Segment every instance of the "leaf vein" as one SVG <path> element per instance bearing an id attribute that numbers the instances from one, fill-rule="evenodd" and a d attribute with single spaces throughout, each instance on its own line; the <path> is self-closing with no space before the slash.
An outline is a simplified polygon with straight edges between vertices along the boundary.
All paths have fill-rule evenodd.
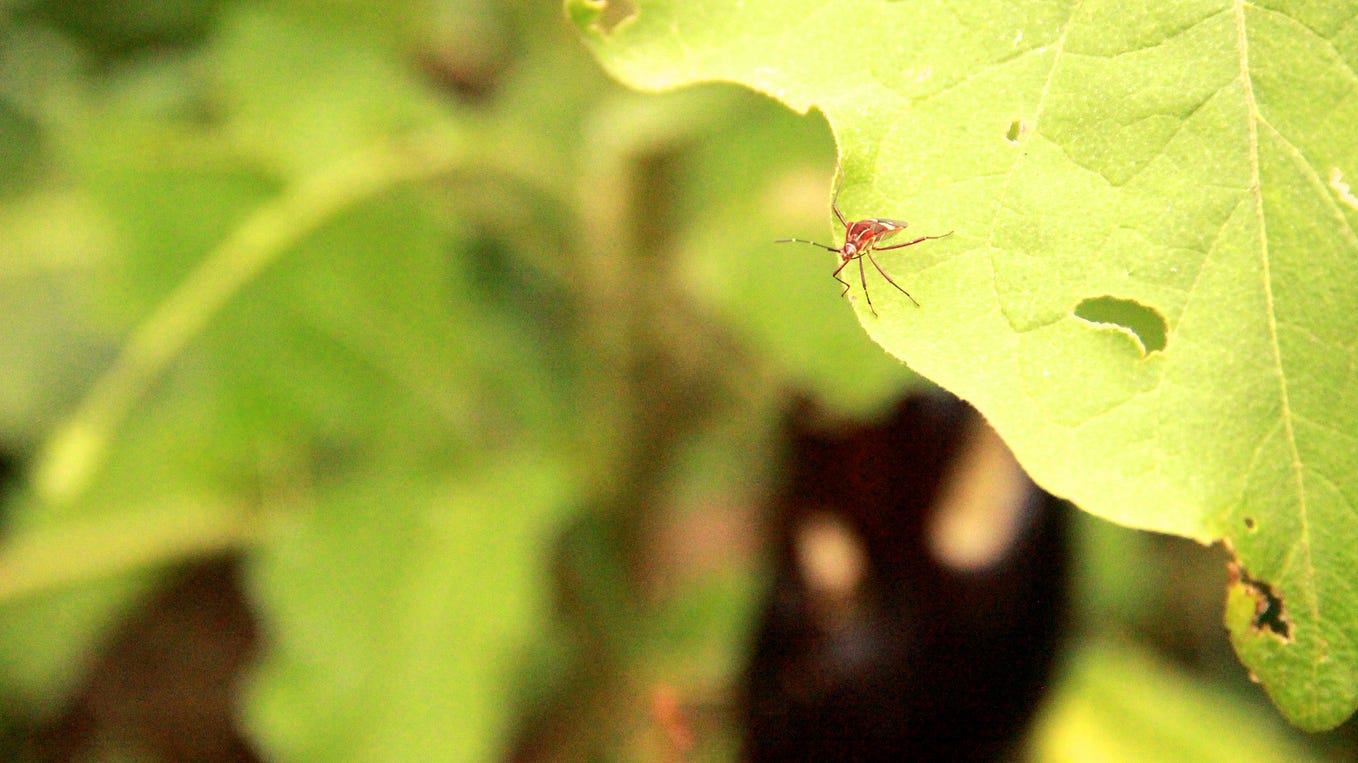
<path id="1" fill-rule="evenodd" d="M 1272 361 L 1276 371 L 1283 432 L 1291 457 L 1291 464 L 1300 528 L 1295 553 L 1300 555 L 1305 580 L 1314 581 L 1316 576 L 1312 548 L 1309 508 L 1306 496 L 1304 471 L 1292 418 L 1287 378 L 1284 369 L 1273 290 L 1269 244 L 1261 184 L 1259 126 L 1263 121 L 1254 92 L 1249 59 L 1249 44 L 1245 0 L 1236 0 L 1234 7 L 1239 74 L 1246 108 L 1249 138 L 1250 190 L 1258 227 L 1263 293 L 1266 305 L 1266 317 Z M 1303 586 L 1303 597 L 1311 622 L 1318 623 L 1320 619 L 1318 598 L 1314 585 Z M 1312 703 L 1319 701 L 1319 694 L 1312 692 Z"/>
<path id="2" fill-rule="evenodd" d="M 1017 152 L 1014 159 L 1005 175 L 1004 183 L 997 196 L 986 241 L 991 271 L 990 283 L 995 301 L 1006 321 L 1013 329 L 1018 330 L 1012 319 L 1004 308 L 998 285 L 998 269 L 994 259 L 996 250 L 995 239 L 1000 209 L 1004 207 L 1018 166 L 1026 152 Z M 1056 72 L 1059 67 L 1068 36 L 1084 0 L 1076 0 L 1072 3 L 1069 15 L 1063 24 L 1052 52 L 1052 62 L 1032 116 L 1031 127 L 1034 138 L 1039 130 L 1043 112 Z"/>

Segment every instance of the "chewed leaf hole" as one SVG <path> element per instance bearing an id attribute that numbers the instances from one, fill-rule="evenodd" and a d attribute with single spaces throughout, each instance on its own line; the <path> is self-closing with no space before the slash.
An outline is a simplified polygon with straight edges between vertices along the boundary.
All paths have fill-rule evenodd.
<path id="1" fill-rule="evenodd" d="M 1257 631 L 1266 631 L 1284 640 L 1291 640 L 1291 626 L 1282 596 L 1270 585 L 1266 582 L 1254 579 L 1238 564 L 1230 564 L 1230 573 L 1238 584 L 1244 587 L 1254 601 L 1254 614 L 1251 620 L 1251 627 Z"/>
<path id="2" fill-rule="evenodd" d="M 610 35 L 625 23 L 632 21 L 640 13 L 635 0 L 581 0 L 570 4 L 572 18 L 583 27 L 582 21 L 586 22 L 589 29 L 604 35 Z"/>
<path id="3" fill-rule="evenodd" d="M 1134 301 L 1110 296 L 1102 296 L 1084 300 L 1075 308 L 1074 315 L 1089 322 L 1115 326 L 1130 332 L 1140 342 L 1143 356 L 1151 352 L 1163 351 L 1167 344 L 1167 323 L 1159 311 Z"/>

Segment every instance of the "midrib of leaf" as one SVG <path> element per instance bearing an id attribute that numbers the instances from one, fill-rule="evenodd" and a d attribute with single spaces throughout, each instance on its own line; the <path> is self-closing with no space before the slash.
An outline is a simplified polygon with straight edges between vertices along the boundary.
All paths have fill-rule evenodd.
<path id="1" fill-rule="evenodd" d="M 1277 374 L 1282 424 L 1291 459 L 1290 465 L 1296 492 L 1300 529 L 1297 548 L 1301 556 L 1306 582 L 1301 592 L 1313 623 L 1320 623 L 1319 605 L 1315 583 L 1316 576 L 1311 545 L 1311 534 L 1303 468 L 1293 423 L 1293 417 L 1278 331 L 1272 280 L 1269 242 L 1263 204 L 1259 152 L 1259 125 L 1263 121 L 1254 92 L 1249 65 L 1249 45 L 1244 0 L 1234 0 L 1233 7 L 1242 92 L 1248 112 L 1247 124 L 1249 140 L 1250 188 L 1258 230 L 1263 286 L 1272 360 Z M 1310 661 L 1313 678 L 1319 669 L 1319 659 Z M 1311 693 L 1314 702 L 1318 693 Z"/>

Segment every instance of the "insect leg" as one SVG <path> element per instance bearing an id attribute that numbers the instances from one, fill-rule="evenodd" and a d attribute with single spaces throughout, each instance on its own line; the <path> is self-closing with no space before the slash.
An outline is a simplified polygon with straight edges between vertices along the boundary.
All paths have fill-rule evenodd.
<path id="1" fill-rule="evenodd" d="M 866 250 L 857 257 L 859 263 L 860 277 L 865 297 L 871 313 L 876 317 L 877 316 L 868 291 L 866 283 L 866 278 L 862 260 L 865 255 L 871 260 L 870 252 Z"/>
<path id="2" fill-rule="evenodd" d="M 865 254 L 885 280 L 906 296 L 918 307 L 919 304 L 912 295 L 898 284 L 882 269 L 869 252 Z"/>
<path id="3" fill-rule="evenodd" d="M 840 273 L 851 259 L 843 259 L 839 267 L 832 273 L 832 277 L 843 285 L 844 289 L 841 293 L 841 297 L 848 293 L 848 292 L 851 287 L 849 283 L 842 278 L 840 278 Z"/>
<path id="4" fill-rule="evenodd" d="M 887 246 L 874 246 L 873 248 L 878 251 L 897 249 L 914 245 L 924 241 L 941 239 L 953 235 L 953 230 L 945 234 L 934 236 L 924 236 L 904 243 Z"/>
<path id="5" fill-rule="evenodd" d="M 837 200 L 840 190 L 837 186 L 832 201 L 832 209 L 843 227 L 847 230 L 849 225 L 837 206 Z"/>

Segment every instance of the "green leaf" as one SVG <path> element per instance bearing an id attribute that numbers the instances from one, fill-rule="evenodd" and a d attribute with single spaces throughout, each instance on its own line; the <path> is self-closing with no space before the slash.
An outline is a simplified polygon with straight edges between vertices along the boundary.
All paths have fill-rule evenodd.
<path id="1" fill-rule="evenodd" d="M 538 400 L 545 376 L 538 348 L 503 340 L 498 316 L 473 281 L 471 259 L 428 189 L 388 187 L 428 153 L 366 151 L 315 179 L 278 192 L 262 172 L 228 169 L 181 138 L 109 129 L 80 147 L 89 187 L 113 217 L 123 247 L 99 286 L 115 293 L 102 312 L 163 346 L 134 359 L 131 388 L 85 431 L 100 435 L 102 455 L 62 500 L 11 502 L 0 569 L 0 653 L 28 656 L 0 669 L 0 688 L 40 711 L 61 706 L 99 639 L 148 586 L 149 571 L 187 557 L 231 549 L 253 549 L 254 593 L 275 640 L 246 711 L 262 743 L 289 759 L 380 757 L 488 758 L 514 716 L 501 678 L 546 612 L 540 605 L 544 539 L 567 500 L 559 467 L 535 457 L 537 438 L 551 438 L 556 414 Z M 250 522 L 262 487 L 268 522 Z M 143 145 L 137 154 L 111 150 L 129 142 Z M 496 445 L 511 451 L 507 466 L 494 456 Z M 446 163 L 423 161 L 418 172 L 434 172 Z M 178 297 L 203 285 L 210 297 Z M 337 622 L 316 637 L 327 615 Z M 145 209 L 161 211 L 147 224 Z"/>
<path id="2" fill-rule="evenodd" d="M 476 478 L 450 481 L 401 469 L 366 476 L 317 497 L 314 513 L 282 531 L 258 556 L 250 576 L 272 646 L 248 693 L 247 724 L 272 757 L 282 760 L 485 760 L 494 756 L 509 731 L 512 691 L 503 678 L 515 668 L 545 615 L 543 577 L 547 542 L 560 516 L 561 483 L 555 469 L 518 458 L 511 464 L 482 465 Z"/>
<path id="3" fill-rule="evenodd" d="M 1036 727 L 1030 753 L 1031 760 L 1053 763 L 1098 760 L 1228 762 L 1243 760 L 1309 761 L 1321 759 L 1289 735 L 1279 720 L 1226 686 L 1212 684 L 1132 645 L 1097 638 L 1076 648 Z"/>
<path id="4" fill-rule="evenodd" d="M 443 112 L 432 92 L 403 67 L 393 49 L 404 43 L 387 27 L 398 26 L 407 9 L 390 5 L 387 13 L 373 13 L 356 4 L 326 12 L 305 5 L 269 4 L 231 8 L 210 51 L 223 107 L 230 114 L 229 133 L 270 156 L 277 165 L 301 172 L 316 168 L 395 131 L 428 123 Z"/>
<path id="5" fill-rule="evenodd" d="M 606 69 L 635 88 L 657 90 L 716 79 L 743 83 L 803 112 L 814 107 L 826 115 L 841 153 L 840 207 L 848 218 L 905 217 L 915 235 L 955 232 L 950 238 L 879 254 L 877 261 L 921 302 L 917 308 L 868 269 L 876 317 L 854 286 L 855 310 L 870 335 L 914 370 L 974 403 L 997 428 L 1038 483 L 1093 513 L 1126 525 L 1228 544 L 1250 584 L 1277 600 L 1279 628 L 1248 614 L 1228 618 L 1237 651 L 1288 718 L 1308 730 L 1336 726 L 1358 706 L 1358 591 L 1350 583 L 1358 558 L 1358 346 L 1358 200 L 1348 187 L 1358 175 L 1358 36 L 1350 3 L 1042 2 L 939 4 L 754 0 L 744 3 L 566 1 L 567 12 Z"/>

